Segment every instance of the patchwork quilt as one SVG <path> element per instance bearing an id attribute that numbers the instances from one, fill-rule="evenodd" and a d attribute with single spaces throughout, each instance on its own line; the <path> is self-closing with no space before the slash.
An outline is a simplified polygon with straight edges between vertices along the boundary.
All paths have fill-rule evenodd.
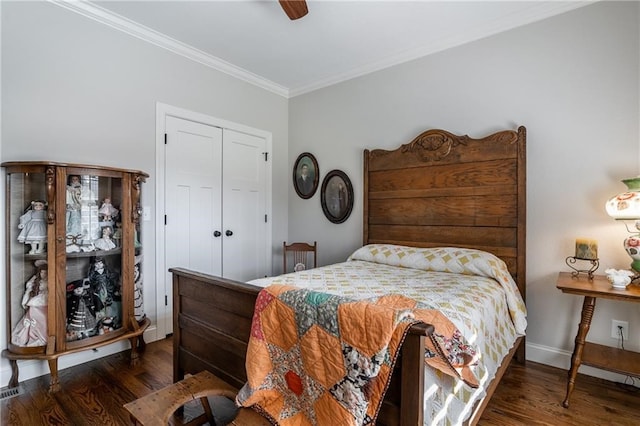
<path id="1" fill-rule="evenodd" d="M 257 298 L 247 356 L 247 383 L 238 394 L 237 403 L 244 406 L 252 406 L 278 425 L 368 425 L 374 423 L 404 338 L 411 325 L 420 322 L 433 324 L 435 331 L 426 341 L 425 363 L 445 374 L 461 379 L 471 387 L 477 387 L 479 382 L 468 367 L 476 361 L 477 350 L 464 341 L 459 330 L 438 311 L 423 308 L 415 301 L 401 295 L 389 295 L 358 301 L 347 298 L 289 286 L 273 285 L 262 290 Z"/>
<path id="2" fill-rule="evenodd" d="M 482 251 L 454 248 L 419 248 L 381 244 L 373 244 L 359 248 L 344 262 L 304 271 L 250 281 L 255 285 L 266 287 L 276 284 L 292 286 L 358 300 L 384 296 L 390 294 L 399 294 L 417 301 L 424 307 L 437 310 L 452 322 L 468 342 L 478 348 L 477 363 L 469 367 L 481 385 L 477 388 L 470 387 L 461 379 L 434 368 L 425 368 L 424 425 L 447 425 L 460 424 L 470 416 L 474 402 L 486 395 L 486 387 L 494 377 L 497 370 L 518 336 L 524 334 L 526 327 L 526 311 L 524 303 L 504 263 L 493 255 Z"/>

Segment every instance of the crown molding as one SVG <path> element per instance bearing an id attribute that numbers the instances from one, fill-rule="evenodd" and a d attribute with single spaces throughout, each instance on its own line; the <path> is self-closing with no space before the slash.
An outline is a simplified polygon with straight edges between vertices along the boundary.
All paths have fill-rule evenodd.
<path id="1" fill-rule="evenodd" d="M 560 14 L 594 3 L 602 0 L 548 1 L 536 3 L 528 9 L 467 30 L 450 37 L 444 37 L 429 44 L 394 55 L 379 61 L 319 80 L 307 85 L 291 88 L 285 87 L 223 60 L 117 14 L 84 0 L 48 0 L 49 2 L 84 16 L 201 64 L 286 98 L 290 98 L 301 95 L 430 55 L 451 48 L 455 47 Z"/>
<path id="2" fill-rule="evenodd" d="M 289 98 L 289 89 L 207 53 L 165 35 L 152 29 L 83 0 L 79 1 L 69 0 L 47 0 L 51 3 L 89 18 L 93 20 L 152 44 L 231 76 L 286 98 Z"/>
<path id="3" fill-rule="evenodd" d="M 601 0 L 581 0 L 574 1 L 540 2 L 523 11 L 516 13 L 458 33 L 454 36 L 442 38 L 432 43 L 391 56 L 379 61 L 355 68 L 346 72 L 326 78 L 305 86 L 289 88 L 289 98 L 301 95 L 388 68 L 478 40 L 503 32 L 592 4 Z"/>

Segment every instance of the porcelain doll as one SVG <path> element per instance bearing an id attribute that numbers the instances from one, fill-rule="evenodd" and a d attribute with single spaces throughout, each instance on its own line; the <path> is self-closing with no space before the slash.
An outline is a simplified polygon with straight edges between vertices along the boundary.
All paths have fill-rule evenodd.
<path id="1" fill-rule="evenodd" d="M 85 183 L 79 175 L 70 175 L 68 181 L 66 193 L 66 234 L 79 238 L 83 244 L 96 239 L 100 237 L 98 208 L 96 202 L 96 197 L 94 193 L 91 189 L 92 181 L 91 177 L 85 176 Z"/>
<path id="2" fill-rule="evenodd" d="M 118 281 L 118 277 L 108 269 L 103 259 L 97 258 L 91 268 L 88 278 L 92 293 L 100 300 L 102 307 L 96 311 L 96 318 L 100 320 L 105 317 L 113 317 L 116 323 L 120 323 L 121 307 L 121 302 L 120 287 Z"/>
<path id="3" fill-rule="evenodd" d="M 119 211 L 111 204 L 111 198 L 105 198 L 98 212 L 101 216 L 101 220 L 105 222 L 113 222 L 113 219 L 117 217 Z"/>
<path id="4" fill-rule="evenodd" d="M 90 286 L 87 279 L 73 281 L 67 285 L 67 340 L 76 340 L 90 337 L 96 334 L 98 322 L 96 318 L 96 313 L 102 309 L 102 302 L 90 290 Z"/>
<path id="5" fill-rule="evenodd" d="M 120 222 L 116 222 L 115 226 L 115 230 L 112 237 L 117 247 L 121 247 L 122 233 L 122 223 Z"/>
<path id="6" fill-rule="evenodd" d="M 27 282 L 25 286 L 25 290 L 21 304 L 25 311 L 24 315 L 16 325 L 11 336 L 11 343 L 20 346 L 45 346 L 47 342 L 47 310 L 48 302 L 47 263 L 44 259 L 35 261 L 36 272 Z"/>
<path id="7" fill-rule="evenodd" d="M 106 250 L 111 250 L 116 248 L 116 244 L 111 237 L 113 231 L 110 226 L 106 226 L 102 228 L 102 237 L 94 242 L 94 245 L 96 249 L 108 251 Z"/>
<path id="8" fill-rule="evenodd" d="M 45 203 L 39 200 L 32 201 L 26 212 L 20 217 L 18 227 L 21 231 L 17 238 L 20 243 L 29 244 L 31 247 L 29 254 L 38 254 L 44 252 L 47 238 L 47 229 Z"/>
<path id="9" fill-rule="evenodd" d="M 69 180 L 66 191 L 66 231 L 68 235 L 78 236 L 82 234 L 81 223 L 81 208 L 82 198 L 80 177 L 76 175 L 69 176 Z"/>

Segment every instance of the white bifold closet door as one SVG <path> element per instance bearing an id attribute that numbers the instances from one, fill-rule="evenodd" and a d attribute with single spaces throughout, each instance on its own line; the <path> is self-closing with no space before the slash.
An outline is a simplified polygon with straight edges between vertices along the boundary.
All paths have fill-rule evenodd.
<path id="1" fill-rule="evenodd" d="M 181 267 L 241 281 L 262 277 L 268 274 L 267 262 L 266 159 L 266 142 L 264 138 L 183 119 L 168 116 L 166 120 L 165 171 L 165 264 L 167 268 Z M 168 272 L 165 281 L 165 292 L 167 296 L 167 312 L 171 312 L 172 295 L 171 276 Z"/>

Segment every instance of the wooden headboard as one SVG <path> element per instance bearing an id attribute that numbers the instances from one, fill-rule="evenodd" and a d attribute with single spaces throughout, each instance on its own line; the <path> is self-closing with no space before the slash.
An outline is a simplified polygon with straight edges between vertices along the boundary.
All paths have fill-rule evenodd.
<path id="1" fill-rule="evenodd" d="M 526 248 L 526 128 L 521 126 L 517 131 L 505 130 L 479 139 L 455 135 L 443 130 L 428 130 L 419 135 L 411 142 L 391 151 L 378 149 L 364 152 L 364 244 L 385 243 L 424 247 L 448 246 L 480 249 L 494 254 L 504 260 L 525 298 Z"/>

